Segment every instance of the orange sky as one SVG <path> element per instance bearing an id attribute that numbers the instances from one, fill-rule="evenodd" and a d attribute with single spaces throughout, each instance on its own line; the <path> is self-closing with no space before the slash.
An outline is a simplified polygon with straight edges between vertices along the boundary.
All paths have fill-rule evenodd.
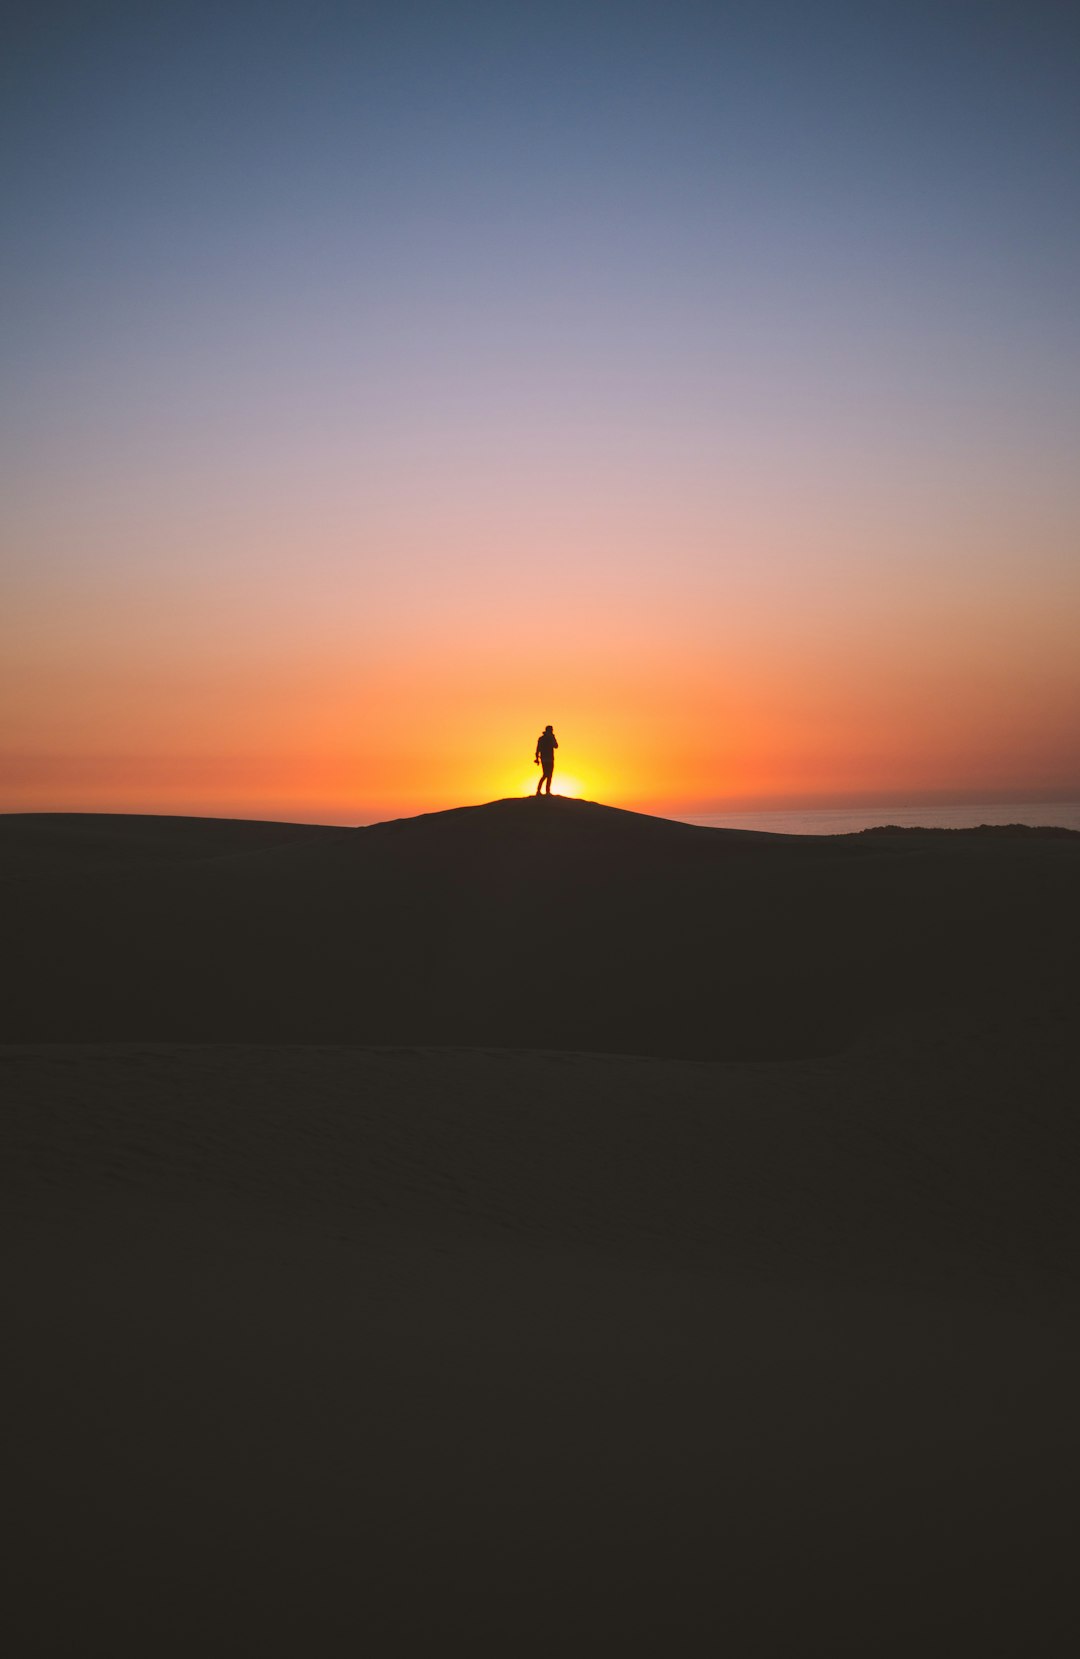
<path id="1" fill-rule="evenodd" d="M 536 555 L 490 590 L 488 559 L 455 551 L 456 580 L 421 605 L 422 574 L 406 569 L 369 596 L 362 574 L 339 568 L 333 600 L 305 593 L 305 566 L 238 561 L 235 540 L 220 549 L 219 579 L 181 564 L 164 586 L 154 566 L 142 579 L 120 573 L 22 596 L 22 626 L 5 654 L 4 809 L 169 811 L 359 822 L 517 793 L 531 786 L 534 738 L 549 719 L 561 740 L 556 776 L 591 798 L 673 814 L 801 802 L 1070 793 L 1080 776 L 1073 594 L 1064 583 L 1053 606 L 1040 586 L 1011 578 L 1008 568 L 976 587 L 898 562 L 884 583 L 882 557 L 861 577 L 853 554 L 820 554 L 804 566 L 762 556 L 762 580 L 717 560 L 689 573 L 669 555 L 627 566 L 593 551 L 581 563 Z"/>

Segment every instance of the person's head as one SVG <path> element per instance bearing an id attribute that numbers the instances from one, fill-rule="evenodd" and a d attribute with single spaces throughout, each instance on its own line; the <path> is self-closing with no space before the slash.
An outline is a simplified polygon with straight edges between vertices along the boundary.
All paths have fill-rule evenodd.
<path id="1" fill-rule="evenodd" d="M 553 728 L 549 723 L 544 729 L 545 733 L 551 733 Z"/>

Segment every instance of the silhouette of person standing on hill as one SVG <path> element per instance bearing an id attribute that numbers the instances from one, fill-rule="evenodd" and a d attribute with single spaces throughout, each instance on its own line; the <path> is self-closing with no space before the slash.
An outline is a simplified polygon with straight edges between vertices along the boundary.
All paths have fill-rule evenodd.
<path id="1" fill-rule="evenodd" d="M 537 742 L 534 761 L 542 767 L 541 777 L 535 794 L 540 795 L 546 782 L 546 793 L 550 796 L 554 759 L 554 751 L 559 747 L 550 724 L 546 727 Z"/>

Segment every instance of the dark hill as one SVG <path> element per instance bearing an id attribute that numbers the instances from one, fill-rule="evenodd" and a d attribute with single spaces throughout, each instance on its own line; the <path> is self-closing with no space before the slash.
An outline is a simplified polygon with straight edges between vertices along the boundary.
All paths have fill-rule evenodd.
<path id="1" fill-rule="evenodd" d="M 572 801 L 506 801 L 352 831 L 172 818 L 0 818 L 0 901 L 5 922 L 0 1198 L 10 1271 L 0 1276 L 5 1383 L 8 1602 L 12 1653 L 143 1655 L 431 1654 L 462 1637 L 477 1655 L 708 1654 L 782 1659 L 814 1651 L 894 1659 L 1076 1652 L 1073 1546 L 1062 1517 L 1078 1463 L 1078 920 L 1080 837 L 910 831 L 817 840 L 706 830 Z M 725 1056 L 790 1057 L 784 1064 L 696 1063 Z"/>
<path id="2" fill-rule="evenodd" d="M 874 1022 L 947 1005 L 989 1001 L 1005 1021 L 1064 1016 L 1077 990 L 1074 946 L 1080 896 L 1080 838 L 898 832 L 846 837 L 787 837 L 701 828 L 558 797 L 502 801 L 353 830 L 192 819 L 54 815 L 0 819 L 0 868 L 10 941 L 0 1040 L 295 1041 L 577 1049 L 708 1058 L 781 1058 L 835 1051 Z"/>

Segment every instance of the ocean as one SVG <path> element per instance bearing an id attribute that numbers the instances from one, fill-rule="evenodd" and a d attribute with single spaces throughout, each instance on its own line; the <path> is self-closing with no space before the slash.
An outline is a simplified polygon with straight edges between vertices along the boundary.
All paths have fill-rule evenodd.
<path id="1" fill-rule="evenodd" d="M 772 811 L 735 811 L 704 816 L 688 816 L 682 821 L 712 827 L 736 828 L 791 835 L 844 835 L 883 825 L 956 829 L 985 825 L 1019 824 L 1063 827 L 1080 831 L 1080 801 L 1058 802 L 1015 802 L 988 804 L 893 805 Z"/>

